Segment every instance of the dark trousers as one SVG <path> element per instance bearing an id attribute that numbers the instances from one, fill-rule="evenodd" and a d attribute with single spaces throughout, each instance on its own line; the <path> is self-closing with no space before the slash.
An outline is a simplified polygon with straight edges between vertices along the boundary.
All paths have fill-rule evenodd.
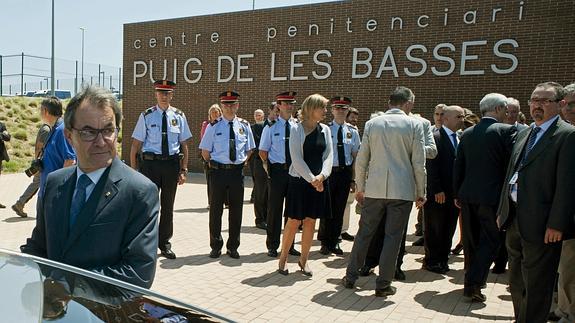
<path id="1" fill-rule="evenodd" d="M 376 234 L 372 239 L 369 246 L 364 265 L 370 268 L 375 268 L 378 264 L 380 255 L 384 245 L 385 226 L 385 222 L 381 221 L 379 225 Z M 406 252 L 405 246 L 406 244 L 407 224 L 403 234 L 402 242 L 399 251 L 396 264 L 396 269 L 401 269 L 401 265 L 403 264 L 403 259 Z"/>
<path id="2" fill-rule="evenodd" d="M 237 167 L 236 169 L 210 169 L 210 202 L 209 219 L 210 241 L 210 247 L 214 250 L 221 250 L 223 246 L 223 240 L 221 234 L 221 228 L 223 208 L 226 197 L 229 201 L 229 213 L 228 217 L 229 227 L 229 235 L 226 246 L 228 250 L 233 251 L 237 250 L 240 244 L 240 235 L 242 220 L 243 205 L 244 187 L 242 169 Z"/>
<path id="3" fill-rule="evenodd" d="M 494 261 L 494 268 L 496 268 L 500 270 L 504 270 L 506 268 L 508 260 L 508 256 L 507 249 L 505 246 L 506 236 L 506 231 L 499 231 L 499 238 L 500 242 L 501 242 Z"/>
<path id="4" fill-rule="evenodd" d="M 542 240 L 533 242 L 527 241 L 521 237 L 516 219 L 515 218 L 507 232 L 506 241 L 509 258 L 509 284 L 514 310 L 515 318 L 518 323 L 531 322 L 535 323 L 546 322 L 552 301 L 556 275 L 560 258 L 562 242 L 546 244 Z"/>
<path id="5" fill-rule="evenodd" d="M 330 199 L 332 214 L 332 218 L 321 218 L 318 236 L 318 240 L 320 240 L 323 246 L 330 248 L 335 248 L 342 230 L 344 214 L 352 180 L 352 171 L 351 167 L 346 167 L 332 172 L 329 178 Z"/>
<path id="6" fill-rule="evenodd" d="M 159 233 L 158 248 L 161 250 L 171 249 L 171 245 L 170 240 L 173 235 L 173 212 L 175 197 L 177 189 L 180 170 L 180 162 L 178 158 L 171 160 L 143 160 L 140 169 L 141 173 L 150 179 L 157 187 L 160 192 L 160 214 Z"/>
<path id="7" fill-rule="evenodd" d="M 262 161 L 259 157 L 254 157 L 250 162 L 254 184 L 253 191 L 254 203 L 255 223 L 258 224 L 266 221 L 268 210 L 268 177 L 263 167 Z"/>
<path id="8" fill-rule="evenodd" d="M 499 230 L 496 221 L 496 216 L 497 206 L 468 203 L 463 202 L 461 211 L 462 213 L 462 232 L 466 272 L 465 270 L 464 290 L 470 292 L 480 289 L 482 285 L 486 282 L 490 266 L 496 255 L 501 243 Z"/>
<path id="9" fill-rule="evenodd" d="M 267 231 L 266 246 L 268 250 L 277 250 L 280 245 L 280 239 L 282 224 L 282 217 L 284 210 L 284 202 L 287 194 L 289 178 L 288 169 L 278 164 L 271 164 L 270 162 L 269 173 L 270 171 L 268 208 L 267 219 Z"/>
<path id="10" fill-rule="evenodd" d="M 452 243 L 452 239 L 456 229 L 459 211 L 459 209 L 455 206 L 452 198 L 446 198 L 445 203 L 441 204 L 429 200 L 424 206 L 425 221 L 424 222 L 424 240 L 425 252 L 424 265 L 431 265 L 446 264 L 450 253 Z"/>
<path id="11" fill-rule="evenodd" d="M 423 230 L 424 212 L 424 208 L 420 208 L 418 211 L 417 218 L 417 222 L 415 225 L 416 232 L 417 231 Z"/>
<path id="12" fill-rule="evenodd" d="M 202 159 L 205 177 L 206 177 L 208 202 L 208 205 L 210 205 L 210 178 L 209 180 L 210 171 L 208 162 Z"/>
<path id="13" fill-rule="evenodd" d="M 37 192 L 39 188 L 40 184 L 40 171 L 33 176 L 32 181 L 16 202 L 17 205 L 24 206 Z"/>

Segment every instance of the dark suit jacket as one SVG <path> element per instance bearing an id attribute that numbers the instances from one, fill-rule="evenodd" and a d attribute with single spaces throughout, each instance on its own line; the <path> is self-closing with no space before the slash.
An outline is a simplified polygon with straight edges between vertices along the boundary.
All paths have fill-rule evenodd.
<path id="1" fill-rule="evenodd" d="M 257 154 L 259 150 L 259 145 L 261 140 L 261 136 L 266 123 L 255 123 L 251 125 L 251 127 L 254 138 L 256 146 L 255 151 L 251 154 Z"/>
<path id="2" fill-rule="evenodd" d="M 158 191 L 155 184 L 116 158 L 100 179 L 80 213 L 74 227 L 69 231 L 69 213 L 76 182 L 76 166 L 64 168 L 50 173 L 47 179 L 45 191 L 42 199 L 37 202 L 37 222 L 31 236 L 21 248 L 22 252 L 46 258 L 96 272 L 140 286 L 149 288 L 153 282 L 157 257 L 156 250 L 158 243 L 158 216 L 159 204 Z"/>
<path id="3" fill-rule="evenodd" d="M 575 160 L 575 128 L 558 118 L 547 130 L 533 148 L 523 166 L 519 169 L 518 186 L 518 196 L 516 214 L 521 237 L 527 241 L 543 243 L 546 228 L 551 228 L 563 232 L 565 238 L 571 237 L 574 230 L 573 217 L 575 213 L 575 168 L 573 164 Z M 509 182 L 518 166 L 532 128 L 528 128 L 518 133 L 512 152 L 506 175 L 506 179 L 501 195 L 497 213 L 499 226 L 504 228 L 513 220 L 509 218 L 510 188 Z"/>
<path id="4" fill-rule="evenodd" d="M 497 206 L 505 178 L 505 174 L 516 132 L 516 127 L 507 124 L 499 123 L 493 118 L 482 118 L 478 124 L 464 131 L 458 146 L 454 169 L 454 190 L 456 197 L 463 202 L 486 205 Z"/>
<path id="5" fill-rule="evenodd" d="M 5 141 L 10 141 L 11 137 L 7 132 L 7 128 L 5 126 L 1 121 L 0 123 L 0 164 L 1 164 L 3 160 L 9 161 L 9 157 L 5 145 Z"/>
<path id="6" fill-rule="evenodd" d="M 442 192 L 446 193 L 446 198 L 453 198 L 453 168 L 455 156 L 455 150 L 451 141 L 451 140 L 444 129 L 440 127 L 439 131 L 434 131 L 434 137 L 437 148 L 437 156 L 433 159 L 426 159 L 427 183 L 427 199 L 433 202 L 435 194 Z"/>

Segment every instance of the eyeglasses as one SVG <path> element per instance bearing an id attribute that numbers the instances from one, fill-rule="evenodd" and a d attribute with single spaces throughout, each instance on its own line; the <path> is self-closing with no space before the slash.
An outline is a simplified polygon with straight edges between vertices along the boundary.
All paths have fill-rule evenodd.
<path id="1" fill-rule="evenodd" d="M 71 128 L 78 132 L 82 141 L 89 142 L 95 141 L 100 133 L 104 140 L 113 140 L 116 136 L 119 130 L 119 128 L 108 127 L 110 128 L 96 129 L 89 128 L 85 129 L 81 129 Z"/>
<path id="2" fill-rule="evenodd" d="M 436 113 L 438 112 L 434 113 L 434 115 L 438 116 L 442 116 L 445 114 L 443 113 Z"/>
<path id="3" fill-rule="evenodd" d="M 547 105 L 551 103 L 555 103 L 561 101 L 556 99 L 538 98 L 532 98 L 527 102 L 531 105 L 532 104 L 536 104 Z"/>

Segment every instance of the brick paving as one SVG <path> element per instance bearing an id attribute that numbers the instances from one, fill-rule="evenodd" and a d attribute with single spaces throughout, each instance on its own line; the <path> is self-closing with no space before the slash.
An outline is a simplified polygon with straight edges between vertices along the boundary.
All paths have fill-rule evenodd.
<path id="1" fill-rule="evenodd" d="M 218 259 L 209 258 L 208 216 L 205 180 L 202 174 L 190 174 L 187 183 L 179 187 L 175 206 L 173 248 L 178 257 L 175 261 L 159 258 L 156 277 L 152 289 L 166 295 L 212 311 L 241 322 L 304 322 L 352 322 L 454 322 L 513 321 L 510 294 L 506 291 L 507 275 L 490 275 L 484 293 L 488 296 L 485 304 L 467 303 L 462 299 L 463 279 L 463 256 L 452 256 L 449 261 L 451 270 L 446 276 L 420 270 L 424 247 L 412 247 L 411 242 L 415 240 L 414 232 L 415 210 L 410 218 L 407 253 L 403 267 L 407 277 L 406 281 L 393 283 L 397 288 L 397 294 L 386 299 L 374 297 L 375 275 L 361 278 L 357 281 L 355 290 L 344 289 L 339 283 L 345 271 L 346 260 L 353 243 L 344 241 L 341 246 L 345 253 L 344 257 L 320 255 L 318 241 L 314 242 L 310 256 L 310 266 L 315 274 L 311 278 L 297 272 L 297 258 L 290 256 L 288 263 L 290 274 L 285 277 L 276 273 L 277 261 L 266 256 L 265 231 L 255 228 L 254 224 L 253 205 L 245 202 L 240 251 L 241 258 L 236 260 L 224 255 Z M 30 180 L 23 174 L 3 174 L 0 178 L 0 203 L 7 205 L 8 209 L 0 209 L 0 248 L 17 250 L 29 235 L 35 223 L 35 198 L 25 206 L 30 218 L 21 219 L 9 208 L 23 191 Z M 252 181 L 246 176 L 245 198 L 249 199 Z M 356 233 L 358 216 L 353 215 L 349 232 Z M 224 210 L 223 235 L 227 239 L 227 210 Z M 301 239 L 298 233 L 296 242 Z"/>

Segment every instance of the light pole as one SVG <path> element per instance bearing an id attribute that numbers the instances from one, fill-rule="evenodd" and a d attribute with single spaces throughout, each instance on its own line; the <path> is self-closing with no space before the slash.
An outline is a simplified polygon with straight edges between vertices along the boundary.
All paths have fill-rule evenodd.
<path id="1" fill-rule="evenodd" d="M 48 89 L 49 84 L 48 83 L 49 78 L 47 77 L 43 79 L 46 81 L 46 88 Z M 53 93 L 50 94 L 53 95 Z"/>
<path id="2" fill-rule="evenodd" d="M 52 30 L 51 51 L 51 95 L 54 96 L 55 92 L 55 45 L 55 41 L 54 22 L 55 24 L 54 15 L 54 0 L 52 0 L 52 24 L 51 26 Z"/>
<path id="3" fill-rule="evenodd" d="M 82 42 L 81 61 L 81 84 L 83 87 L 84 83 L 84 35 L 86 28 L 84 27 L 79 27 L 79 28 L 82 32 Z"/>

